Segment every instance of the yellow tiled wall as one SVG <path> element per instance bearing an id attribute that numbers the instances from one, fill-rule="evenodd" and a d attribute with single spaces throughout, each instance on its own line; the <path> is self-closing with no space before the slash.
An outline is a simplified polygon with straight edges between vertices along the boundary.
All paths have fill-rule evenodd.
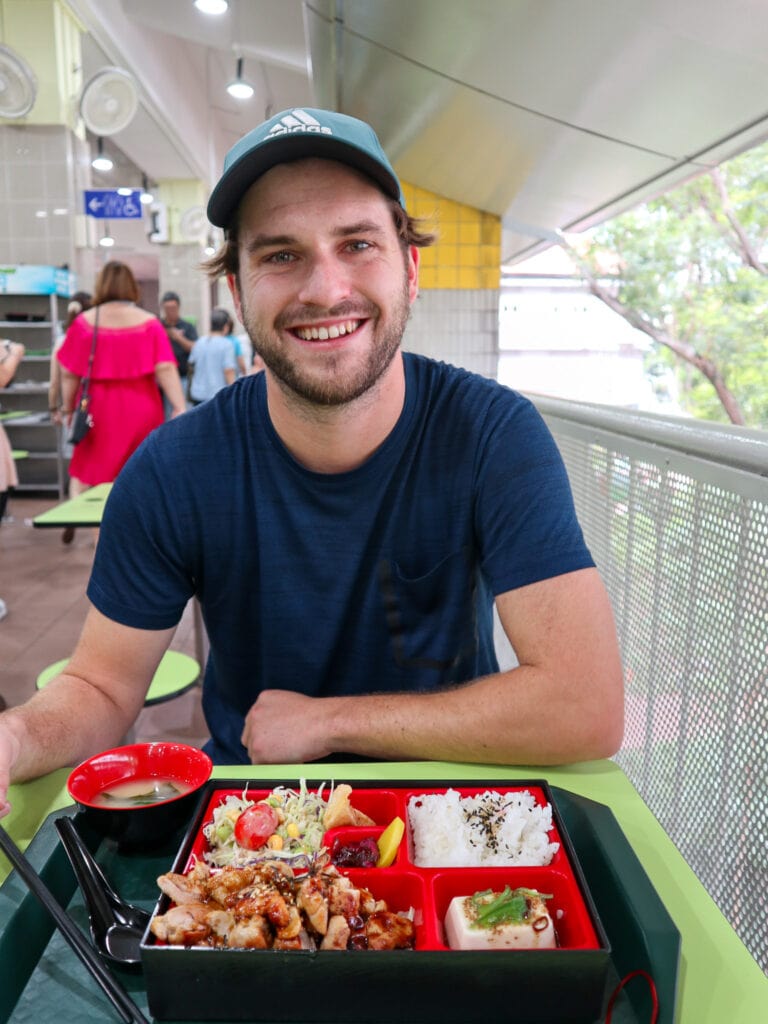
<path id="1" fill-rule="evenodd" d="M 421 251 L 420 288 L 425 289 L 479 289 L 500 288 L 501 224 L 498 216 L 441 197 L 418 187 L 401 182 L 408 212 L 422 221 L 424 227 L 437 232 L 438 240 L 436 244 Z"/>

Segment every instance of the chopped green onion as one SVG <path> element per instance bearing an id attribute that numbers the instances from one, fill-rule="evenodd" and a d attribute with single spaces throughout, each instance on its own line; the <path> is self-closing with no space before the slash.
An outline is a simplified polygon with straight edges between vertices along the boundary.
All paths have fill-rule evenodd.
<path id="1" fill-rule="evenodd" d="M 484 928 L 493 927 L 503 924 L 523 924 L 528 916 L 528 899 L 535 898 L 543 900 L 552 899 L 552 894 L 543 894 L 531 889 L 519 888 L 513 890 L 507 885 L 502 893 L 495 894 L 491 889 L 476 893 L 470 898 L 475 917 L 471 927 Z"/>

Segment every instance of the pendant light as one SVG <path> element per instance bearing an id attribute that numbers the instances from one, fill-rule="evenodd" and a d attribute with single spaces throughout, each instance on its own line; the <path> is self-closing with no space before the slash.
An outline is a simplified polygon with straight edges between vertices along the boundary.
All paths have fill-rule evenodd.
<path id="1" fill-rule="evenodd" d="M 238 58 L 236 68 L 236 78 L 227 85 L 227 91 L 230 96 L 239 100 L 244 100 L 249 99 L 253 96 L 254 90 L 252 86 L 242 78 L 243 64 L 243 58 Z"/>
<path id="2" fill-rule="evenodd" d="M 202 13 L 213 16 L 224 14 L 228 8 L 228 4 L 227 0 L 194 0 L 194 6 Z"/>
<path id="3" fill-rule="evenodd" d="M 107 172 L 112 170 L 114 165 L 112 160 L 104 153 L 103 146 L 103 138 L 99 137 L 97 141 L 97 155 L 92 159 L 91 166 L 96 170 L 102 172 Z"/>
<path id="4" fill-rule="evenodd" d="M 154 202 L 154 197 L 149 188 L 149 183 L 146 174 L 142 175 L 142 191 L 140 197 L 140 202 L 144 205 L 148 205 Z"/>

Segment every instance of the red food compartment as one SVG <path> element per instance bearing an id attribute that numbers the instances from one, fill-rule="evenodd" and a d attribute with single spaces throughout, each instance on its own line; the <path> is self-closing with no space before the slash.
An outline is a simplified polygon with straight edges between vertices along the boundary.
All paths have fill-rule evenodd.
<path id="1" fill-rule="evenodd" d="M 327 831 L 323 837 L 323 844 L 331 854 L 331 863 L 343 871 L 352 870 L 364 870 L 360 868 L 350 868 L 346 865 L 336 863 L 334 856 L 336 844 L 356 843 L 364 839 L 370 839 L 377 840 L 384 830 L 384 826 L 345 826 Z"/>
<path id="2" fill-rule="evenodd" d="M 450 865 L 423 866 L 416 864 L 413 834 L 408 808 L 412 799 L 417 799 L 421 796 L 436 795 L 445 795 L 447 788 L 409 790 L 404 796 L 403 816 L 406 823 L 406 835 L 405 847 L 402 851 L 402 863 L 410 865 L 420 871 L 451 870 L 462 870 Z M 544 807 L 551 803 L 543 789 L 534 785 L 524 785 L 513 787 L 488 786 L 468 788 L 457 786 L 451 788 L 462 798 L 478 796 L 490 792 L 513 795 L 526 792 L 531 794 L 537 806 Z M 551 868 L 567 869 L 568 859 L 563 842 L 556 825 L 553 808 L 552 825 L 547 834 L 549 843 L 559 843 L 559 848 L 546 867 Z M 478 866 L 478 870 L 494 870 L 490 867 Z"/>
<path id="3" fill-rule="evenodd" d="M 427 906 L 428 895 L 425 879 L 413 871 L 399 871 L 392 873 L 378 869 L 350 869 L 343 871 L 356 887 L 362 887 L 370 891 L 375 898 L 386 902 L 388 910 L 394 913 L 409 914 L 414 922 L 416 934 L 415 949 L 435 949 L 435 934 L 432 925 L 433 917 Z M 355 955 L 370 956 L 372 951 L 356 951 Z"/>
<path id="4" fill-rule="evenodd" d="M 384 828 L 397 815 L 403 816 L 402 801 L 394 791 L 353 788 L 350 798 L 351 806 L 372 818 L 377 824 L 373 834 L 380 835 Z M 273 789 L 243 788 L 231 788 L 214 789 L 205 807 L 198 830 L 191 845 L 189 859 L 182 870 L 186 872 L 193 866 L 195 859 L 202 859 L 204 853 L 209 847 L 201 829 L 213 820 L 213 811 L 230 796 L 245 797 L 250 801 L 257 802 L 270 796 Z M 371 826 L 342 826 L 361 837 L 371 833 Z M 329 787 L 326 786 L 322 794 L 327 803 Z M 326 836 L 331 837 L 342 829 L 329 830 Z M 309 792 L 316 792 L 318 787 L 309 787 Z"/>
<path id="5" fill-rule="evenodd" d="M 385 789 L 367 789 L 354 786 L 349 801 L 354 808 L 363 812 L 375 821 L 377 825 L 387 826 L 395 816 L 403 816 L 401 796 L 393 791 Z"/>
<path id="6" fill-rule="evenodd" d="M 559 949 L 600 949 L 600 943 L 577 882 L 570 873 L 554 870 L 548 867 L 534 868 L 497 868 L 455 869 L 435 872 L 431 881 L 430 902 L 436 918 L 438 948 L 449 949 L 445 936 L 444 921 L 451 900 L 456 897 L 464 897 L 489 889 L 501 893 L 507 884 L 513 889 L 521 887 L 533 889 L 553 897 L 546 903 L 555 929 Z M 537 952 L 548 954 L 554 950 L 543 949 Z"/>

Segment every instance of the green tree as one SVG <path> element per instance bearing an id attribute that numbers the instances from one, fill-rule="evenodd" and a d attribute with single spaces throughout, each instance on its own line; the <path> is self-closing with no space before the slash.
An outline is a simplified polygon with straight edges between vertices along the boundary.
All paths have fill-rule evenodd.
<path id="1" fill-rule="evenodd" d="M 768 428 L 768 173 L 768 144 L 740 155 L 656 199 L 614 219 L 581 236 L 564 237 L 561 244 L 578 264 L 593 294 L 654 340 L 654 359 L 676 368 L 684 409 L 701 418 Z"/>

